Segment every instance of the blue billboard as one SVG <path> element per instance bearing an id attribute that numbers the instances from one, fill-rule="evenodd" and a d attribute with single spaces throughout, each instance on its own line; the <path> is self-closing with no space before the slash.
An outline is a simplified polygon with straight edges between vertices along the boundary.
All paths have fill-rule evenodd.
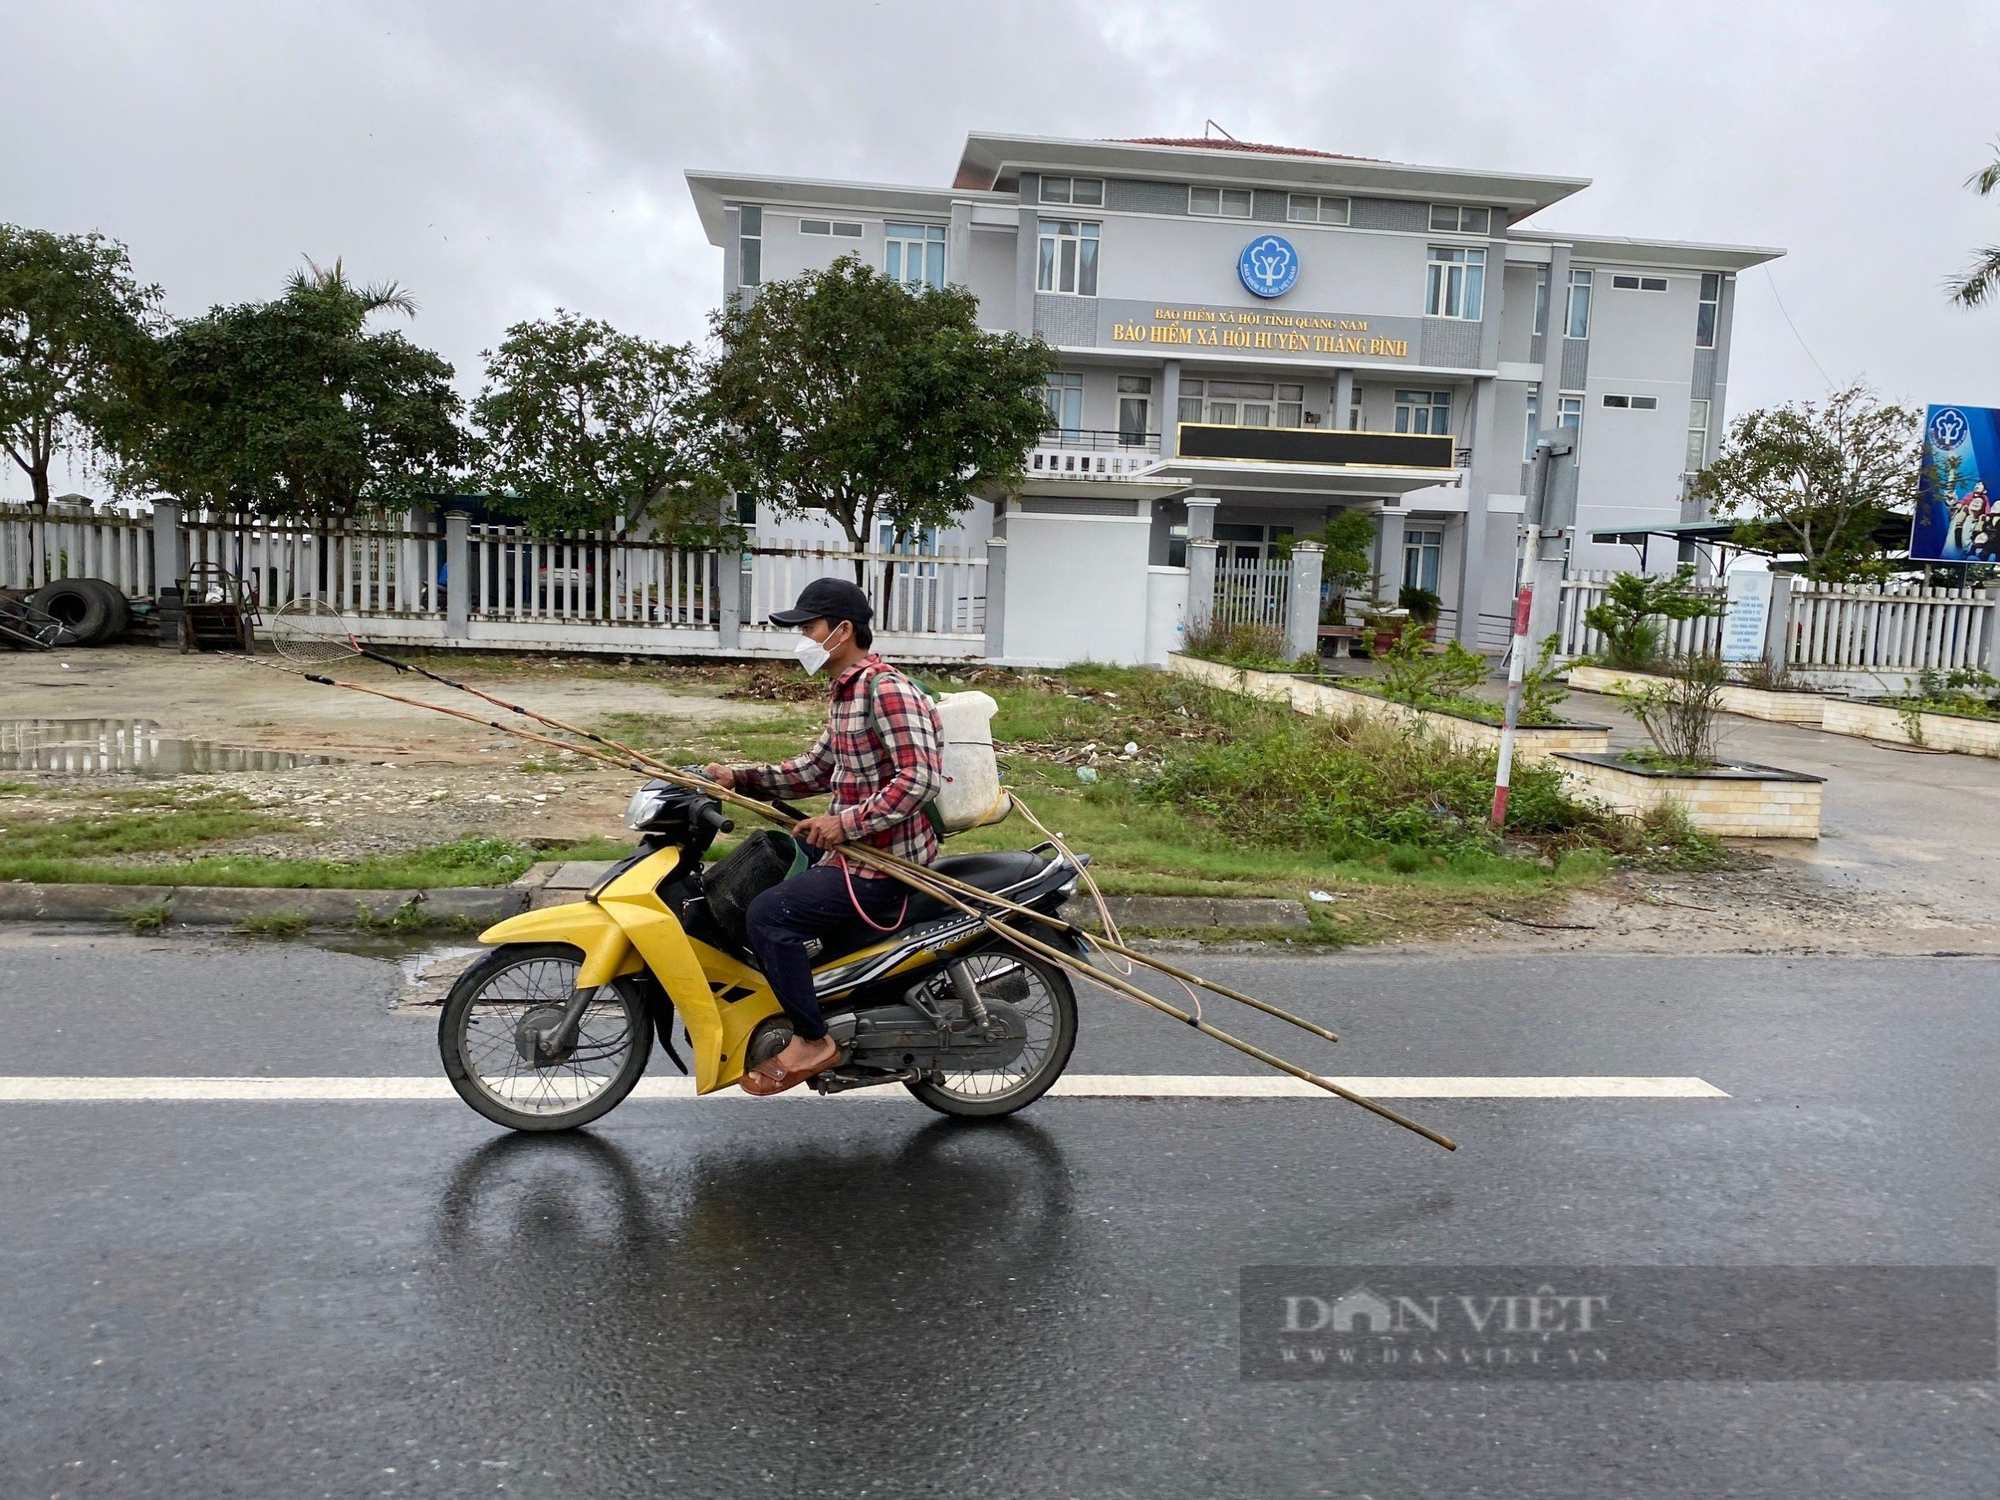
<path id="1" fill-rule="evenodd" d="M 1909 557 L 1914 561 L 2000 563 L 2000 499 L 1992 491 L 2000 488 L 2000 410 L 1972 406 L 1928 406 Z"/>

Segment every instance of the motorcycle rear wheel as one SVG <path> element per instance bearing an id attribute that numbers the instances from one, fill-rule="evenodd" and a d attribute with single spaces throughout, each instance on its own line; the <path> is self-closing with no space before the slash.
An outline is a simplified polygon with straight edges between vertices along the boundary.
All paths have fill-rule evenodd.
<path id="1" fill-rule="evenodd" d="M 628 1096 L 647 1068 L 655 1025 L 641 994 L 626 980 L 602 986 L 585 1011 L 573 1053 L 555 1066 L 538 1067 L 521 1056 L 516 1042 L 523 1020 L 533 1012 L 563 1005 L 570 999 L 581 964 L 579 950 L 563 944 L 511 944 L 497 948 L 469 967 L 456 981 L 439 1017 L 439 1046 L 446 1073 L 460 1098 L 488 1120 L 520 1132 L 572 1130 L 599 1118 Z"/>
<path id="2" fill-rule="evenodd" d="M 1034 957 L 1010 951 L 987 952 L 966 960 L 976 987 L 985 998 L 1001 1000 L 1020 1011 L 1028 1025 L 1028 1040 L 1018 1067 L 945 1074 L 941 1082 L 927 1078 L 905 1083 L 907 1090 L 923 1104 L 943 1114 L 963 1118 L 992 1118 L 1012 1114 L 1041 1098 L 1066 1069 L 1077 1035 L 1077 1010 L 1072 985 L 1063 970 Z"/>

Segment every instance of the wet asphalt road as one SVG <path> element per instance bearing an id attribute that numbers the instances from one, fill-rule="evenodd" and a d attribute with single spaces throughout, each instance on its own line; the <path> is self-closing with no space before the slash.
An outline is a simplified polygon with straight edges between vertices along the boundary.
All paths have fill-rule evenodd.
<path id="1" fill-rule="evenodd" d="M 1238 1376 L 1238 1269 L 1251 1264 L 1986 1263 L 2000 1259 L 1993 1142 L 2000 1127 L 2000 963 L 1983 960 L 1225 958 L 1202 965 L 1342 1030 L 1337 1060 L 1253 1017 L 1240 1030 L 1329 1071 L 1382 1074 L 1694 1074 L 1728 1091 L 1729 1100 L 1411 1101 L 1406 1108 L 1464 1143 L 1456 1157 L 1340 1104 L 1049 1100 L 999 1128 L 942 1124 L 917 1105 L 631 1103 L 576 1138 L 506 1138 L 457 1103 L 0 1105 L 0 1496 L 1372 1496 L 1992 1496 L 2000 1455 L 1996 1384 L 1647 1382 L 1247 1383 Z M 1 1074 L 433 1074 L 432 1019 L 387 1009 L 399 986 L 393 962 L 314 948 L 12 929 L 0 935 Z M 1244 1072 L 1236 1056 L 1119 1001 L 1086 998 L 1078 1072 Z"/>

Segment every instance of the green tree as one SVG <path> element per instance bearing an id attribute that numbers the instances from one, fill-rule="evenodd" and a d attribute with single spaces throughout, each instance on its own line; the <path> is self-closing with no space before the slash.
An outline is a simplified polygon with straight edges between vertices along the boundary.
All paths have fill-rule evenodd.
<path id="1" fill-rule="evenodd" d="M 160 341 L 147 403 L 150 431 L 120 479 L 126 487 L 165 491 L 192 505 L 272 516 L 345 517 L 364 507 L 396 507 L 449 487 L 463 458 L 464 436 L 456 422 L 463 403 L 451 386 L 452 366 L 397 332 L 370 333 L 366 321 L 377 312 L 415 313 L 415 302 L 394 283 L 363 287 L 350 282 L 338 260 L 328 269 L 309 262 L 275 302 L 213 308 L 207 315 L 178 323 Z"/>
<path id="2" fill-rule="evenodd" d="M 555 318 L 515 324 L 487 359 L 486 384 L 473 405 L 481 482 L 498 493 L 497 505 L 540 531 L 623 529 L 650 513 L 666 536 L 678 541 L 711 540 L 717 532 L 717 505 L 724 493 L 696 398 L 700 389 L 693 348 L 652 342 L 558 308 Z"/>
<path id="3" fill-rule="evenodd" d="M 763 285 L 752 302 L 734 301 L 713 318 L 722 349 L 708 371 L 710 407 L 719 423 L 725 472 L 731 487 L 784 515 L 823 509 L 857 550 L 864 550 L 882 519 L 903 534 L 956 521 L 983 488 L 1012 484 L 1048 417 L 1039 392 L 1056 359 L 1041 341 L 980 330 L 974 295 L 960 287 L 909 291 L 849 255 L 825 270 Z"/>
<path id="4" fill-rule="evenodd" d="M 1620 572 L 1608 585 L 1604 599 L 1585 612 L 1584 625 L 1604 635 L 1606 664 L 1627 669 L 1645 669 L 1656 665 L 1662 656 L 1663 634 L 1659 620 L 1679 621 L 1721 614 L 1721 604 L 1712 593 L 1695 587 L 1693 566 L 1684 564 L 1670 577 Z"/>
<path id="5" fill-rule="evenodd" d="M 1346 594 L 1353 590 L 1365 590 L 1372 595 L 1376 576 L 1374 568 L 1373 553 L 1377 535 L 1377 524 L 1367 511 L 1359 506 L 1339 509 L 1325 524 L 1320 539 L 1325 549 L 1322 565 L 1322 578 L 1328 589 L 1335 623 L 1344 623 Z"/>
<path id="6" fill-rule="evenodd" d="M 29 479 L 34 506 L 45 510 L 50 501 L 50 467 L 58 452 L 80 449 L 102 451 L 114 445 L 121 430 L 119 416 L 131 385 L 144 367 L 161 291 L 137 282 L 125 247 L 98 234 L 75 236 L 0 224 L 0 445 Z"/>
<path id="7" fill-rule="evenodd" d="M 2000 290 L 2000 245 L 1981 247 L 1965 271 L 1948 282 L 1947 289 L 1953 301 L 1966 308 L 1983 306 Z M 1994 160 L 1968 180 L 1966 184 L 1982 197 L 1990 196 L 2000 189 L 2000 143 L 1996 143 Z"/>
<path id="8" fill-rule="evenodd" d="M 1719 519 L 1736 521 L 1735 543 L 1761 551 L 1799 554 L 1805 577 L 1834 582 L 1882 575 L 1888 568 L 1874 533 L 1891 512 L 1913 500 L 1922 432 L 1919 413 L 1881 400 L 1859 383 L 1830 395 L 1823 403 L 1801 402 L 1749 412 L 1735 421 L 1717 459 L 1698 475 L 1693 489 Z"/>

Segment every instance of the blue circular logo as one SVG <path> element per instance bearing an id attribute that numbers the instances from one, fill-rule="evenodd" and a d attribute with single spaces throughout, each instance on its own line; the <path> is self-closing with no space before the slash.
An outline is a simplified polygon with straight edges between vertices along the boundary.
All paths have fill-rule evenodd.
<path id="1" fill-rule="evenodd" d="M 1931 419 L 1931 430 L 1933 441 L 1940 447 L 1948 450 L 1957 448 L 1965 437 L 1968 425 L 1966 418 L 1958 409 L 1948 407 L 1937 411 Z"/>
<path id="2" fill-rule="evenodd" d="M 1276 298 L 1291 290 L 1298 276 L 1299 256 L 1291 243 L 1278 235 L 1264 235 L 1250 242 L 1240 253 L 1238 266 L 1240 279 L 1249 291 L 1262 298 Z"/>

